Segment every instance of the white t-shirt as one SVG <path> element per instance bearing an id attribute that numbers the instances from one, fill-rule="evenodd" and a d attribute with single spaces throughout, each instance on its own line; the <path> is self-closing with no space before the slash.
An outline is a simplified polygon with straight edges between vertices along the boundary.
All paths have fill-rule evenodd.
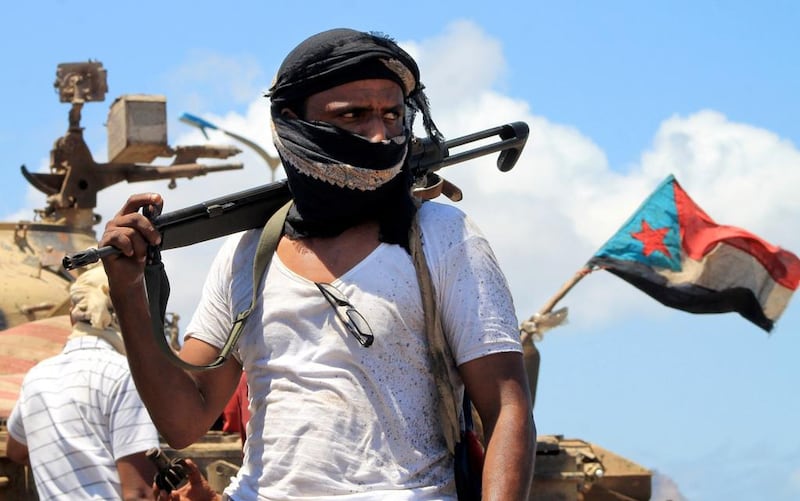
<path id="1" fill-rule="evenodd" d="M 428 500 L 455 499 L 451 457 L 447 451 L 438 417 L 438 396 L 429 364 L 421 298 L 413 263 L 408 253 L 398 245 L 380 244 L 371 254 L 332 283 L 367 320 L 375 337 L 373 345 L 365 349 L 345 328 L 314 282 L 295 274 L 273 255 L 261 297 L 243 332 L 235 353 L 248 376 L 251 416 L 244 465 L 226 492 L 236 500 Z M 425 254 L 430 268 L 445 331 L 457 365 L 495 352 L 521 351 L 518 325 L 507 283 L 485 238 L 461 211 L 451 206 L 427 201 L 419 211 Z M 260 230 L 252 230 L 226 242 L 212 266 L 200 304 L 187 329 L 187 335 L 222 347 L 235 315 L 249 306 L 252 290 L 252 261 Z"/>
<path id="2" fill-rule="evenodd" d="M 116 352 L 108 342 L 92 335 L 68 340 L 62 353 L 39 363 L 28 371 L 23 381 L 18 400 L 8 420 L 9 435 L 27 447 L 39 498 L 43 500 L 121 499 L 121 484 L 115 461 L 132 454 L 141 453 L 159 445 L 158 434 L 135 388 L 125 356 Z"/>

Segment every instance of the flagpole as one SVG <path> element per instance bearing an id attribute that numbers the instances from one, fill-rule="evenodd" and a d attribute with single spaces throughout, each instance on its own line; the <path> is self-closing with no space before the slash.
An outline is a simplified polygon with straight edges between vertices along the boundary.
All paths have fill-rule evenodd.
<path id="1" fill-rule="evenodd" d="M 520 337 L 523 350 L 523 358 L 529 384 L 532 408 L 535 403 L 540 361 L 540 354 L 532 339 L 537 335 L 540 340 L 543 332 L 560 324 L 566 317 L 566 309 L 560 312 L 551 313 L 556 304 L 582 279 L 594 270 L 593 266 L 585 265 L 573 275 L 547 303 L 534 315 L 520 325 Z"/>
<path id="2" fill-rule="evenodd" d="M 521 338 L 523 345 L 527 343 L 532 337 L 537 330 L 536 326 L 537 322 L 541 322 L 553 309 L 560 300 L 581 280 L 593 271 L 593 267 L 586 265 L 580 269 L 568 280 L 561 287 L 540 310 L 521 325 L 520 330 L 522 331 Z"/>

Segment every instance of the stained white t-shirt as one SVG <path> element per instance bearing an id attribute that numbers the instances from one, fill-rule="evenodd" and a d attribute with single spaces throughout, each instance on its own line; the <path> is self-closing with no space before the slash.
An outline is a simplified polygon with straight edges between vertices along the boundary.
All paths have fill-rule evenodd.
<path id="1" fill-rule="evenodd" d="M 435 500 L 455 499 L 452 465 L 438 418 L 438 396 L 429 363 L 421 297 L 412 258 L 401 246 L 382 243 L 360 263 L 332 282 L 368 321 L 375 338 L 372 346 L 365 348 L 348 332 L 315 284 L 291 271 L 274 255 L 257 305 L 242 334 L 235 353 L 247 374 L 251 412 L 243 467 L 226 492 L 236 500 Z M 508 285 L 484 236 L 459 209 L 428 201 L 419 209 L 423 246 L 435 288 L 444 328 L 457 365 L 493 353 L 521 351 L 517 321 Z M 219 347 L 223 345 L 235 315 L 249 306 L 252 293 L 252 260 L 261 230 L 252 230 L 227 241 L 212 265 L 199 306 L 187 328 L 187 335 Z"/>

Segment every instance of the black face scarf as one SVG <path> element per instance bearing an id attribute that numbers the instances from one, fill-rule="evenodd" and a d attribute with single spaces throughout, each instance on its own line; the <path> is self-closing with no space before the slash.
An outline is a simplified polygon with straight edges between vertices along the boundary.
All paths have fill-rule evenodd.
<path id="1" fill-rule="evenodd" d="M 371 220 L 379 221 L 381 241 L 406 245 L 405 234 L 414 212 L 414 205 L 410 198 L 411 178 L 405 162 L 409 135 L 400 136 L 378 143 L 373 143 L 364 138 L 329 124 L 280 117 L 274 121 L 274 140 L 285 169 L 289 186 L 295 202 L 287 217 L 284 232 L 291 238 L 318 236 L 323 237 L 336 236 L 349 227 Z"/>
<path id="2" fill-rule="evenodd" d="M 444 141 L 429 116 L 427 100 L 419 83 L 419 71 L 413 59 L 391 40 L 386 37 L 345 29 L 335 29 L 315 35 L 298 45 L 283 62 L 270 92 L 274 141 L 282 160 L 295 204 L 287 219 L 284 232 L 290 237 L 325 237 L 336 236 L 349 227 L 371 220 L 380 223 L 380 241 L 399 244 L 407 248 L 407 233 L 416 208 L 410 193 L 412 180 L 406 163 L 409 141 L 415 113 L 421 110 L 426 133 L 436 141 Z M 393 80 L 402 88 L 407 108 L 406 131 L 404 135 L 378 143 L 371 143 L 367 139 L 328 124 L 286 117 L 281 113 L 288 108 L 301 117 L 305 101 L 310 95 L 351 81 L 376 78 Z"/>

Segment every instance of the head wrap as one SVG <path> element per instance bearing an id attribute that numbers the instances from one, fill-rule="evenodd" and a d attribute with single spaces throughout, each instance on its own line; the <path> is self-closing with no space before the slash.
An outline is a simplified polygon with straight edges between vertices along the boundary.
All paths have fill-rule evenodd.
<path id="1" fill-rule="evenodd" d="M 70 287 L 70 298 L 72 305 L 70 312 L 73 328 L 68 340 L 84 336 L 95 336 L 104 339 L 119 353 L 125 354 L 124 342 L 121 336 L 109 293 L 109 287 L 107 278 L 103 266 L 95 266 L 81 274 Z"/>
<path id="2" fill-rule="evenodd" d="M 390 243 L 398 243 L 407 247 L 407 231 L 415 209 L 410 193 L 412 180 L 407 161 L 413 121 L 417 112 L 421 112 L 426 133 L 435 141 L 444 141 L 430 117 L 428 102 L 419 79 L 419 70 L 415 61 L 391 39 L 382 35 L 346 29 L 334 29 L 317 34 L 305 40 L 289 53 L 281 65 L 269 93 L 273 126 L 273 139 L 284 166 L 295 203 L 288 216 L 285 229 L 289 237 L 334 236 L 352 226 L 368 220 L 377 220 L 380 225 L 380 240 Z M 404 134 L 376 143 L 330 124 L 304 120 L 305 102 L 310 95 L 350 82 L 365 79 L 386 79 L 394 81 L 402 89 L 407 111 Z M 288 108 L 298 117 L 287 117 L 282 112 Z"/>

